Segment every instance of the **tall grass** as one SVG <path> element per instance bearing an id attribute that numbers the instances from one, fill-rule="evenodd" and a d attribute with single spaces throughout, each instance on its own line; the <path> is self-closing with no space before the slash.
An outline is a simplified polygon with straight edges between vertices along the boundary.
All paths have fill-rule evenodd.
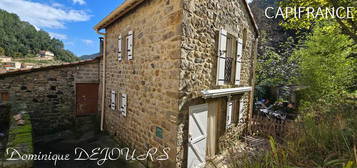
<path id="1" fill-rule="evenodd" d="M 335 99 L 337 100 L 326 102 L 322 101 L 304 105 L 301 111 L 304 115 L 300 120 L 300 127 L 292 131 L 296 131 L 296 133 L 285 137 L 283 143 L 277 144 L 273 138 L 270 138 L 270 142 L 271 150 L 254 157 L 246 157 L 236 163 L 232 163 L 230 167 L 235 168 L 291 168 L 295 167 L 310 168 L 353 168 L 357 167 L 357 148 L 357 120 L 356 101 L 354 100 L 342 99 Z"/>

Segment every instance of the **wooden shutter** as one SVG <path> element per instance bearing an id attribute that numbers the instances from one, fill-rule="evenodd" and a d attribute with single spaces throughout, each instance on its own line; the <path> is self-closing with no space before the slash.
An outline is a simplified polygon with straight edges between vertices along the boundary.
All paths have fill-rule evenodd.
<path id="1" fill-rule="evenodd" d="M 227 108 L 226 123 L 226 128 L 229 128 L 231 125 L 233 120 L 232 118 L 233 106 L 233 102 L 227 102 Z"/>
<path id="2" fill-rule="evenodd" d="M 111 109 L 114 110 L 115 110 L 115 105 L 116 107 L 115 101 L 116 95 L 115 91 L 112 91 L 111 94 Z"/>
<path id="3" fill-rule="evenodd" d="M 122 39 L 121 34 L 118 38 L 118 61 L 121 61 L 122 59 Z"/>
<path id="4" fill-rule="evenodd" d="M 128 52 L 127 50 L 128 60 L 134 59 L 133 58 L 133 31 L 129 31 L 127 38 L 127 46 Z"/>
<path id="5" fill-rule="evenodd" d="M 240 102 L 239 107 L 239 112 L 238 121 L 239 123 L 243 123 L 244 121 L 244 100 L 245 99 L 241 98 L 239 104 Z"/>
<path id="6" fill-rule="evenodd" d="M 235 81 L 235 85 L 240 85 L 241 75 L 242 60 L 243 50 L 243 40 L 239 38 L 237 41 L 237 48 L 236 65 Z"/>
<path id="7" fill-rule="evenodd" d="M 120 110 L 122 114 L 122 115 L 126 116 L 127 114 L 127 94 L 121 94 L 121 103 Z"/>
<path id="8" fill-rule="evenodd" d="M 225 80 L 225 60 L 227 53 L 227 31 L 223 29 L 221 29 L 219 33 L 218 50 L 217 70 L 217 85 L 224 85 Z"/>

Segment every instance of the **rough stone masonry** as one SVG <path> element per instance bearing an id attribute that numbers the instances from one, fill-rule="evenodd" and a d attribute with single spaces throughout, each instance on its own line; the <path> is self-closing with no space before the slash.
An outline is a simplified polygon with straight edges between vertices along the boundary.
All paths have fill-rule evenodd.
<path id="1" fill-rule="evenodd" d="M 132 8 L 122 16 L 106 26 L 106 41 L 105 108 L 105 128 L 118 140 L 141 152 L 145 151 L 150 147 L 170 147 L 169 160 L 155 163 L 155 167 L 186 167 L 188 127 L 188 108 L 192 105 L 207 103 L 201 96 L 201 90 L 254 86 L 254 69 L 256 52 L 257 32 L 251 16 L 244 0 L 231 1 L 227 0 L 147 0 Z M 237 37 L 244 39 L 244 52 L 242 60 L 241 82 L 239 86 L 233 85 L 216 86 L 218 32 L 222 27 Z M 114 91 L 118 98 L 122 94 L 127 94 L 127 116 L 122 115 L 118 108 L 112 109 L 111 104 L 111 96 Z M 126 38 L 130 31 L 134 32 L 133 59 L 129 60 L 126 54 L 126 41 L 122 41 L 122 50 L 118 50 L 118 37 Z M 252 91 L 237 96 L 243 101 L 243 119 L 248 119 L 251 103 Z M 118 51 L 122 51 L 122 60 L 118 61 Z M 226 102 L 227 100 L 223 98 L 216 101 Z M 157 136 L 157 130 L 161 131 L 161 136 Z M 115 100 L 119 105 L 121 101 Z"/>
<path id="2" fill-rule="evenodd" d="M 75 113 L 75 87 L 76 83 L 91 82 L 99 83 L 99 61 L 96 60 L 78 63 L 74 63 L 65 65 L 58 65 L 28 70 L 11 72 L 3 74 L 0 74 L 0 90 L 8 92 L 10 97 L 9 103 L 13 106 L 22 103 L 26 104 L 31 117 L 32 125 L 35 136 L 58 132 L 72 127 Z"/>

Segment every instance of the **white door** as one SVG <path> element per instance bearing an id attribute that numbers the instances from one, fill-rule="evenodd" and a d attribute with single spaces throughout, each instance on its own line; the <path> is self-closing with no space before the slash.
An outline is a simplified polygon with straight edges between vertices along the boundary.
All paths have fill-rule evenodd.
<path id="1" fill-rule="evenodd" d="M 203 167 L 205 163 L 206 151 L 207 132 L 208 108 L 208 104 L 205 104 L 201 105 L 191 106 L 189 109 L 189 129 L 188 150 L 188 157 L 187 161 L 188 165 L 188 168 L 192 168 Z"/>

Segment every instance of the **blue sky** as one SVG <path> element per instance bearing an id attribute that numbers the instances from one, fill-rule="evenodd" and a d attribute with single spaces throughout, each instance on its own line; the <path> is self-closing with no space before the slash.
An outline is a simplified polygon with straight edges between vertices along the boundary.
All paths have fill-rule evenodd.
<path id="1" fill-rule="evenodd" d="M 38 29 L 42 29 L 48 32 L 51 36 L 59 39 L 63 41 L 66 49 L 68 49 L 73 52 L 78 56 L 96 53 L 99 49 L 99 42 L 98 37 L 99 37 L 93 29 L 94 25 L 96 24 L 113 10 L 121 4 L 125 0 L 0 0 L 0 8 L 12 13 L 16 13 L 20 18 L 21 20 L 29 22 Z"/>
<path id="2" fill-rule="evenodd" d="M 42 29 L 50 33 L 50 35 L 63 41 L 65 45 L 65 48 L 70 50 L 78 56 L 96 53 L 99 49 L 99 44 L 98 37 L 99 37 L 93 29 L 94 25 L 96 24 L 113 10 L 121 4 L 125 0 L 0 0 L 0 9 L 19 15 L 21 20 L 29 22 L 37 28 Z"/>

